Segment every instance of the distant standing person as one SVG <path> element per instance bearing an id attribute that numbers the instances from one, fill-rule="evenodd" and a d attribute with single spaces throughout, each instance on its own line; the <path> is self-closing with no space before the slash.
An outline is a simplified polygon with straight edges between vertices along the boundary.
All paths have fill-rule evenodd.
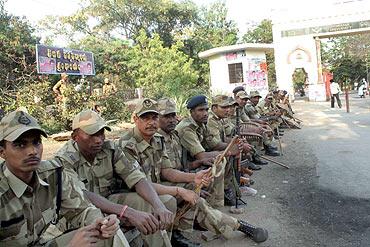
<path id="1" fill-rule="evenodd" d="M 104 81 L 103 90 L 103 94 L 104 96 L 108 96 L 115 93 L 117 91 L 116 86 L 112 83 L 110 82 L 108 78 L 105 78 Z"/>
<path id="2" fill-rule="evenodd" d="M 334 108 L 334 97 L 336 98 L 337 102 L 339 108 L 343 107 L 342 106 L 339 96 L 339 95 L 341 91 L 339 84 L 333 81 L 335 80 L 331 79 L 330 81 L 331 85 L 330 83 L 331 102 L 331 108 Z"/>
<path id="3" fill-rule="evenodd" d="M 368 83 L 365 79 L 364 77 L 362 80 L 362 82 L 364 85 L 363 92 L 364 90 L 364 99 L 368 93 Z"/>
<path id="4" fill-rule="evenodd" d="M 365 84 L 362 83 L 358 88 L 358 96 L 361 98 L 365 98 Z"/>
<path id="5" fill-rule="evenodd" d="M 61 102 L 64 104 L 66 100 L 65 94 L 66 88 L 67 90 L 68 78 L 68 74 L 64 73 L 62 73 L 61 76 L 61 80 L 60 80 L 53 86 L 53 90 L 56 95 L 57 102 Z"/>

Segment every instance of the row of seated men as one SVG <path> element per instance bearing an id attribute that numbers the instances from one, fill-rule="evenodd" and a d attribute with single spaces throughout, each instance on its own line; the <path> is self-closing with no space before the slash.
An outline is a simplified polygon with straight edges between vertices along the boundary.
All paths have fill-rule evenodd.
<path id="1" fill-rule="evenodd" d="M 201 94 L 190 98 L 186 104 L 191 114 L 179 123 L 175 102 L 170 99 L 162 99 L 157 102 L 148 98 L 140 100 L 134 111 L 135 127 L 124 133 L 120 139 L 114 141 L 105 139 L 105 132 L 111 130 L 102 117 L 92 110 L 82 111 L 72 119 L 72 138 L 55 155 L 53 159 L 46 161 L 41 160 L 43 148 L 41 135 L 46 137 L 46 132 L 38 125 L 37 120 L 24 111 L 15 111 L 6 115 L 0 122 L 0 156 L 4 159 L 0 168 L 0 242 L 16 246 L 138 246 L 201 246 L 184 237 L 183 232 L 195 229 L 207 230 L 226 239 L 232 237 L 237 230 L 259 243 L 268 239 L 267 229 L 259 228 L 221 212 L 217 208 L 227 205 L 233 205 L 235 197 L 235 170 L 230 159 L 243 156 L 247 161 L 247 168 L 258 169 L 254 163 L 265 164 L 259 157 L 259 148 L 248 140 L 232 138 L 235 127 L 232 120 L 258 123 L 243 130 L 246 136 L 257 136 L 267 155 L 279 155 L 272 143 L 274 138 L 270 127 L 262 116 L 257 118 L 257 112 L 248 111 L 247 120 L 240 110 L 245 100 L 254 98 L 241 89 L 235 95 L 235 100 L 221 94 L 213 98 L 210 114 L 207 98 Z M 142 234 L 129 244 L 120 228 L 125 231 L 133 226 Z M 241 112 L 235 119 L 233 111 Z"/>

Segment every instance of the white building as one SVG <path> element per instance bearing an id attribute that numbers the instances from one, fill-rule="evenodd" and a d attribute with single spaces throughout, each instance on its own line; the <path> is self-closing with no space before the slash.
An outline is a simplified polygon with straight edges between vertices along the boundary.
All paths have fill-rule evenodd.
<path id="1" fill-rule="evenodd" d="M 245 44 L 242 44 L 215 48 L 199 53 L 199 58 L 208 59 L 210 64 L 210 87 L 212 95 L 221 94 L 231 95 L 234 88 L 241 85 L 244 86 L 247 92 L 254 90 L 258 90 L 263 95 L 267 94 L 268 90 L 268 82 L 266 58 L 265 51 L 273 51 L 273 44 L 262 44 L 249 43 Z"/>

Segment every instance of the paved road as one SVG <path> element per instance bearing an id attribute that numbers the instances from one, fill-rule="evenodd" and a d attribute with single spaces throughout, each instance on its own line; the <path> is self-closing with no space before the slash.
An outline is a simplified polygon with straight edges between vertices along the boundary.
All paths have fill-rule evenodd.
<path id="1" fill-rule="evenodd" d="M 345 109 L 331 108 L 328 102 L 314 103 L 304 103 L 300 102 L 295 104 L 296 111 L 299 112 L 305 122 L 304 134 L 306 141 L 310 143 L 313 148 L 313 152 L 318 160 L 316 171 L 319 178 L 318 183 L 320 187 L 348 196 L 359 198 L 370 198 L 370 164 L 369 160 L 370 154 L 370 98 L 361 99 L 354 95 L 350 96 L 350 113 L 347 113 Z"/>
<path id="2" fill-rule="evenodd" d="M 351 108 L 351 113 L 346 113 L 345 109 L 331 109 L 329 102 L 303 102 L 296 101 L 293 106 L 298 118 L 304 120 L 304 127 L 300 130 L 286 130 L 283 139 L 284 156 L 274 158 L 292 167 L 288 170 L 276 165 L 270 164 L 254 174 L 252 178 L 256 181 L 254 188 L 258 190 L 258 194 L 254 197 L 244 197 L 248 202 L 246 213 L 235 217 L 245 219 L 254 224 L 265 227 L 269 230 L 269 240 L 260 244 L 254 243 L 237 232 L 234 237 L 228 241 L 220 239 L 206 243 L 202 242 L 203 246 L 245 246 L 294 247 L 298 246 L 357 247 L 370 247 L 370 164 L 369 160 L 370 152 L 370 99 L 360 99 L 352 94 L 350 100 Z M 228 212 L 225 207 L 223 211 Z"/>

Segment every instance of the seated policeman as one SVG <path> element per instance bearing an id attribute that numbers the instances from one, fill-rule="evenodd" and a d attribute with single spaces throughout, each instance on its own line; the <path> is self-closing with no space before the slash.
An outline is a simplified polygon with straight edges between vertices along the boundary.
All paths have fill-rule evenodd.
<path id="1" fill-rule="evenodd" d="M 164 205 L 152 186 L 148 181 L 145 174 L 140 171 L 140 166 L 136 160 L 128 160 L 123 152 L 111 140 L 105 140 L 105 130 L 111 130 L 102 117 L 92 110 L 84 110 L 75 116 L 72 123 L 72 140 L 69 141 L 56 153 L 55 158 L 58 162 L 62 163 L 64 167 L 72 170 L 77 173 L 79 180 L 84 183 L 88 191 L 85 192 L 90 200 L 105 213 L 112 213 L 118 215 L 124 223 L 137 227 L 143 235 L 143 241 L 148 245 L 160 246 L 164 244 L 161 236 L 159 230 L 164 229 L 172 223 L 172 214 Z M 176 201 L 173 199 L 173 207 L 176 208 Z M 129 192 L 128 188 L 133 188 L 135 192 Z M 115 183 L 115 181 L 120 181 L 120 183 Z"/>
<path id="2" fill-rule="evenodd" d="M 0 165 L 0 246 L 38 246 L 42 245 L 63 246 L 92 246 L 105 239 L 112 239 L 119 227 L 116 215 L 110 215 L 104 218 L 99 210 L 86 200 L 82 191 L 72 176 L 56 164 L 48 161 L 41 161 L 43 148 L 41 136 L 47 136 L 45 132 L 38 124 L 35 118 L 22 111 L 14 111 L 5 116 L 0 123 L 0 155 L 4 160 Z M 47 242 L 42 242 L 40 237 L 51 223 L 57 221 L 59 217 L 65 217 L 72 228 L 79 229 Z"/>

